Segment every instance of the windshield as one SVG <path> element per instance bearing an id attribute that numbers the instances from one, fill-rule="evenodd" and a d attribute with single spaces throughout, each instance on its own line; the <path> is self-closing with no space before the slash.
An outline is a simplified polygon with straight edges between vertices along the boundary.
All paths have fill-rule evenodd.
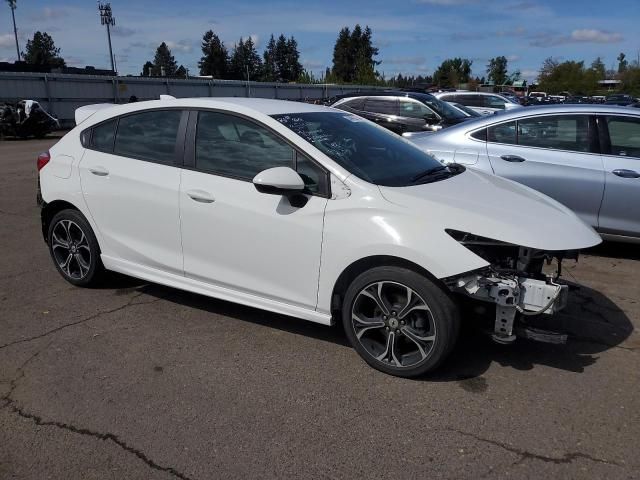
<path id="1" fill-rule="evenodd" d="M 430 95 L 425 95 L 420 97 L 420 100 L 435 111 L 442 117 L 446 119 L 465 119 L 466 115 L 450 105 L 450 104 Z"/>
<path id="2" fill-rule="evenodd" d="M 395 134 L 355 115 L 338 112 L 315 112 L 272 115 L 276 120 L 313 145 L 345 169 L 362 179 L 377 185 L 388 186 L 406 186 L 425 182 L 417 182 L 416 178 L 426 171 L 443 166 L 436 159 L 422 151 L 415 145 Z"/>

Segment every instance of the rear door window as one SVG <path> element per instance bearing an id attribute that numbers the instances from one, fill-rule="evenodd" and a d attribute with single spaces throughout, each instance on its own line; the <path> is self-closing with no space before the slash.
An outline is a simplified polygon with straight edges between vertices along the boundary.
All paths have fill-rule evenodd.
<path id="1" fill-rule="evenodd" d="M 590 152 L 589 129 L 589 115 L 553 115 L 542 117 L 536 117 L 518 120 L 518 144 L 524 146 L 582 152 Z"/>
<path id="2" fill-rule="evenodd" d="M 364 110 L 370 112 L 383 114 L 390 115 L 398 115 L 398 109 L 397 100 L 393 99 L 389 99 L 373 97 L 367 97 Z"/>
<path id="3" fill-rule="evenodd" d="M 635 157 L 640 158 L 640 119 L 620 116 L 608 116 L 606 119 L 609 131 L 610 145 L 608 153 L 614 155 L 625 157 Z"/>
<path id="4" fill-rule="evenodd" d="M 104 152 L 111 153 L 113 152 L 115 136 L 115 129 L 117 118 L 103 123 L 93 128 L 91 139 L 91 148 L 97 150 Z"/>
<path id="5" fill-rule="evenodd" d="M 487 141 L 495 143 L 510 144 L 514 145 L 517 144 L 516 125 L 515 121 L 504 123 L 498 125 L 492 126 L 487 129 Z"/>
<path id="6" fill-rule="evenodd" d="M 115 142 L 114 153 L 122 156 L 145 160 L 168 165 L 174 165 L 176 142 L 182 111 L 178 110 L 154 110 L 120 117 L 118 124 Z"/>
<path id="7" fill-rule="evenodd" d="M 506 100 L 500 97 L 493 95 L 483 95 L 483 106 L 487 108 L 500 109 L 505 109 Z"/>

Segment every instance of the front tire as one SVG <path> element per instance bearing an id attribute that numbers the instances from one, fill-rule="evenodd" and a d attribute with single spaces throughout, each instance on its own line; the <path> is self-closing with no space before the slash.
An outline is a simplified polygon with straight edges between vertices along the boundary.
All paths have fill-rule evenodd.
<path id="1" fill-rule="evenodd" d="M 93 286 L 99 283 L 104 273 L 104 267 L 100 258 L 100 249 L 94 233 L 84 216 L 76 210 L 68 209 L 57 213 L 50 222 L 48 232 L 48 242 L 50 254 L 59 273 L 71 284 L 84 287 Z"/>
<path id="2" fill-rule="evenodd" d="M 353 347 L 370 366 L 385 373 L 402 377 L 414 377 L 423 375 L 439 366 L 454 346 L 459 329 L 460 318 L 458 308 L 448 294 L 423 275 L 404 267 L 375 267 L 359 275 L 348 287 L 342 308 L 342 317 L 345 331 Z"/>

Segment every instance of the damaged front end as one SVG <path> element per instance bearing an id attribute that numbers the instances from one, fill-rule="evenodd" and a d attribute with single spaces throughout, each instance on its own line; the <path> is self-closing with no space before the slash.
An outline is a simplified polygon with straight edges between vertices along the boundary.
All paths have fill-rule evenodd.
<path id="1" fill-rule="evenodd" d="M 487 317 L 493 322 L 491 335 L 494 341 L 505 344 L 515 341 L 516 333 L 531 339 L 553 343 L 566 343 L 566 335 L 559 334 L 529 327 L 524 319 L 528 317 L 554 314 L 566 306 L 568 297 L 568 286 L 558 282 L 562 272 L 562 261 L 567 259 L 578 260 L 578 251 L 543 251 L 507 243 L 455 230 L 447 230 L 448 234 L 468 249 L 488 262 L 490 266 L 445 279 L 445 283 L 452 292 L 463 295 L 476 302 L 475 313 Z M 495 317 L 490 318 L 493 311 L 492 304 L 495 308 Z M 519 322 L 524 328 L 515 328 Z"/>

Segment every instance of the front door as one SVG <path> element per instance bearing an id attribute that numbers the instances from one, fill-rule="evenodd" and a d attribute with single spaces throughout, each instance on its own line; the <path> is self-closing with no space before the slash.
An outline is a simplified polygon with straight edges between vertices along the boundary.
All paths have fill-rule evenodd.
<path id="1" fill-rule="evenodd" d="M 487 153 L 495 174 L 508 178 L 528 186 L 553 198 L 571 209 L 591 226 L 598 227 L 598 215 L 604 191 L 604 176 L 602 159 L 596 148 L 597 132 L 594 119 L 589 115 L 549 115 L 521 119 L 517 121 L 510 121 L 489 127 L 487 131 Z"/>
<path id="2" fill-rule="evenodd" d="M 602 206 L 600 211 L 599 222 L 601 231 L 614 234 L 634 236 L 640 236 L 640 118 L 636 116 L 611 115 L 598 118 L 599 125 L 604 132 L 603 158 L 606 184 Z"/>
<path id="3" fill-rule="evenodd" d="M 197 125 L 191 129 L 192 157 L 184 162 L 193 164 L 192 169 L 185 169 L 182 174 L 180 202 L 185 275 L 190 278 L 225 288 L 307 308 L 316 307 L 324 212 L 328 195 L 328 176 L 321 167 L 308 158 L 301 155 L 284 140 L 261 124 L 227 113 L 201 111 L 191 113 L 197 116 Z M 296 169 L 307 185 L 305 205 L 292 202 L 287 196 L 259 193 L 251 181 L 255 175 L 265 169 L 287 165 Z"/>

